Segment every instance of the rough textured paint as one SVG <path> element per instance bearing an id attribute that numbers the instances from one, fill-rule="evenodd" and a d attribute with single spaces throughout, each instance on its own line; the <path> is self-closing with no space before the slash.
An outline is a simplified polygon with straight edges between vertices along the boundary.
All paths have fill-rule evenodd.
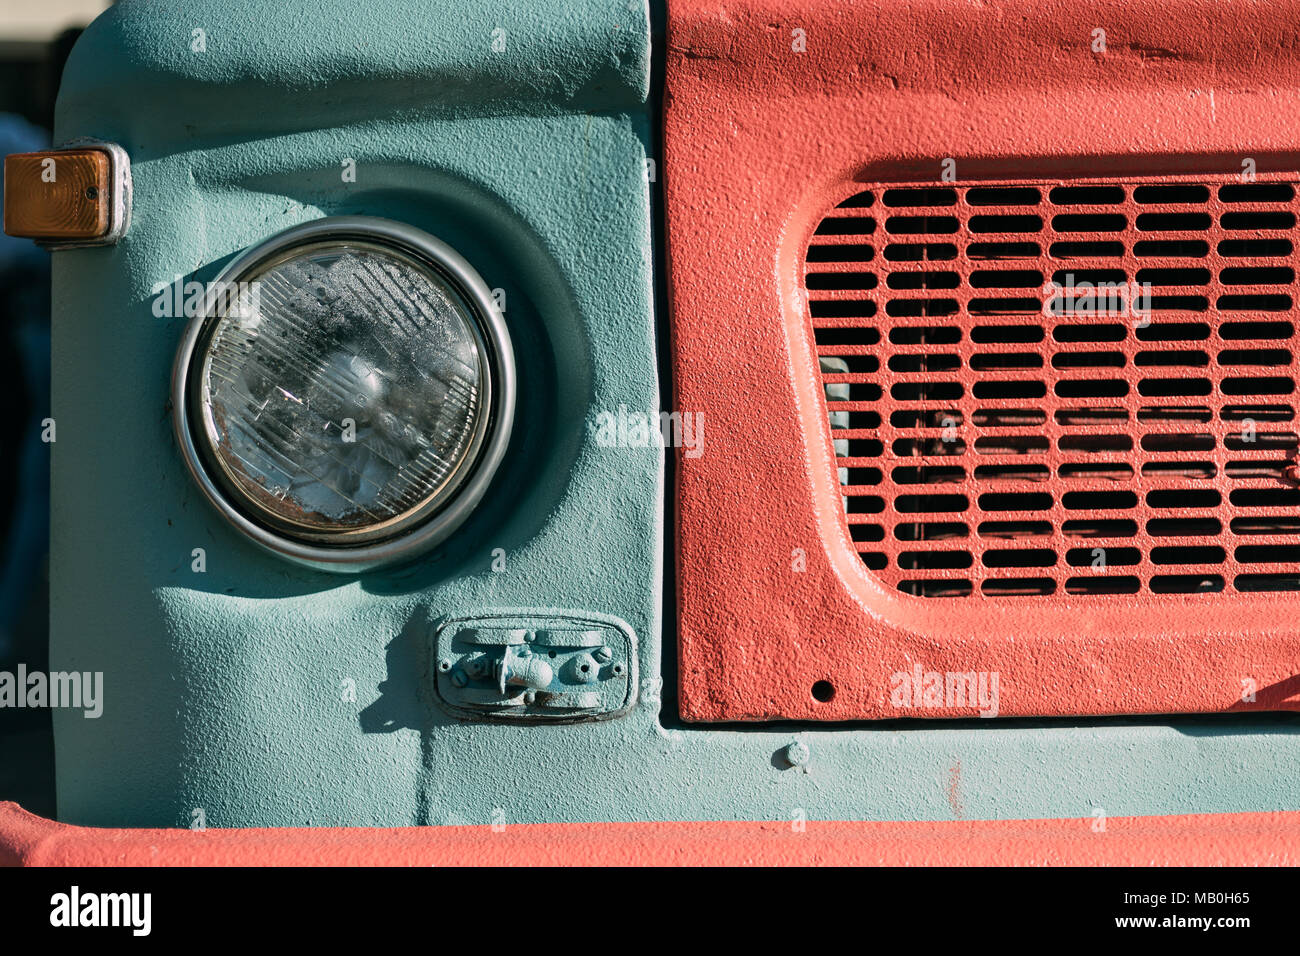
<path id="1" fill-rule="evenodd" d="M 803 252 L 822 217 L 861 183 L 940 183 L 945 159 L 954 159 L 958 181 L 1241 172 L 1243 156 L 1254 158 L 1261 173 L 1294 170 L 1300 126 L 1300 65 L 1292 39 L 1300 14 L 1293 2 L 1251 4 L 1228 19 L 1217 2 L 922 2 L 810 3 L 679 0 L 671 8 L 667 70 L 665 158 L 674 332 L 675 404 L 706 416 L 711 453 L 678 460 L 679 596 L 682 715 L 689 721 L 972 716 L 976 707 L 945 704 L 920 711 L 891 706 L 894 673 L 997 672 L 1001 715 L 1133 714 L 1300 708 L 1300 650 L 1294 594 L 1213 599 L 1188 595 L 967 603 L 919 599 L 882 586 L 864 567 L 847 535 L 806 306 L 799 294 Z M 1105 29 L 1106 53 L 1093 52 L 1094 29 Z M 1243 702 L 1246 677 L 1255 681 L 1256 700 Z M 834 688 L 819 701 L 812 690 L 819 680 Z M 973 780 L 973 765 L 964 760 L 963 786 Z"/>
<path id="2" fill-rule="evenodd" d="M 211 830 L 201 833 L 170 830 L 100 830 L 63 825 L 39 819 L 10 804 L 0 803 L 0 865 L 57 866 L 118 865 L 485 865 L 530 867 L 564 865 L 930 865 L 934 866 L 1075 865 L 1151 866 L 1156 865 L 1294 865 L 1300 861 L 1300 814 L 1290 813 L 1127 818 L 1020 821 L 913 823 L 810 822 L 799 828 L 787 822 L 715 822 L 516 825 L 494 831 L 490 826 L 391 829 Z"/>
<path id="3" fill-rule="evenodd" d="M 114 139 L 129 148 L 137 180 L 132 233 L 118 246 L 55 255 L 55 401 L 52 668 L 105 671 L 104 717 L 55 713 L 60 820 L 84 824 L 187 828 L 200 808 L 208 828 L 722 820 L 809 820 L 830 859 L 844 837 L 869 833 L 883 855 L 900 830 L 830 826 L 818 820 L 951 820 L 950 769 L 961 761 L 961 813 L 969 820 L 1205 813 L 1294 810 L 1300 741 L 1281 717 L 1137 720 L 1066 726 L 1010 720 L 838 727 L 684 728 L 661 718 L 659 599 L 660 455 L 596 448 L 589 429 L 592 409 L 650 408 L 657 400 L 651 351 L 649 203 L 644 178 L 648 38 L 644 15 L 613 4 L 410 3 L 378 7 L 331 3 L 203 2 L 183 16 L 137 0 L 122 0 L 80 40 L 62 96 L 58 135 Z M 290 224 L 331 212 L 388 215 L 422 227 L 458 246 L 494 286 L 505 288 L 522 379 L 518 443 L 483 508 L 442 550 L 410 569 L 349 579 L 302 571 L 247 546 L 206 508 L 181 468 L 165 406 L 168 374 L 182 322 L 151 315 L 150 289 L 180 273 L 209 279 L 232 254 Z M 642 686 L 632 713 L 608 722 L 539 728 L 457 721 L 434 704 L 427 680 L 429 625 L 440 616 L 552 607 L 600 611 L 625 619 L 638 633 Z M 618 853 L 641 860 L 652 845 L 669 860 L 680 838 L 702 854 L 733 833 L 786 833 L 790 824 L 734 829 L 635 828 Z M 365 833 L 252 835 L 249 861 L 273 840 L 291 841 L 281 860 L 313 860 L 337 840 L 341 858 L 380 859 Z M 727 581 L 754 545 L 727 531 L 708 571 Z M 477 831 L 455 830 L 448 853 L 491 859 Z M 754 595 L 746 585 L 716 621 L 720 641 Z M 488 54 L 494 25 L 504 23 L 515 59 L 504 65 Z M 85 860 L 134 835 L 75 837 Z M 735 203 L 709 183 L 696 200 L 708 211 Z M 206 28 L 207 59 L 188 52 L 192 28 Z M 357 158 L 358 183 L 341 185 L 339 161 Z M 190 572 L 192 548 L 207 548 L 207 574 Z M 806 767 L 784 759 L 793 740 L 807 746 Z M 686 176 L 697 160 L 678 152 L 670 176 Z M 217 835 L 148 834 L 148 845 Z M 28 827 L 41 855 L 79 830 L 45 841 Z M 489 571 L 495 547 L 506 549 L 506 573 Z M 356 680 L 357 704 L 341 700 L 342 680 Z M 1050 824 L 1028 824 L 1047 854 Z M 374 839 L 406 845 L 423 837 L 409 832 Z M 703 257 L 721 284 L 736 274 Z M 676 265 L 704 254 L 683 244 Z"/>

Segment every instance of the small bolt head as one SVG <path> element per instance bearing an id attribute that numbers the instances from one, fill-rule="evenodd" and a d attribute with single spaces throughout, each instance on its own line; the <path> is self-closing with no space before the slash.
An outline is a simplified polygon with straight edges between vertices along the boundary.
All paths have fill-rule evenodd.
<path id="1" fill-rule="evenodd" d="M 810 757 L 810 751 L 807 745 L 801 742 L 795 741 L 787 745 L 782 752 L 785 759 L 788 764 L 793 767 L 805 767 L 809 763 Z"/>
<path id="2" fill-rule="evenodd" d="M 602 646 L 593 652 L 593 657 L 600 663 L 608 663 L 613 657 L 613 652 L 611 648 L 607 646 Z"/>
<path id="3" fill-rule="evenodd" d="M 466 687 L 469 679 L 464 670 L 458 668 L 451 673 L 450 678 L 451 683 L 458 688 Z"/>

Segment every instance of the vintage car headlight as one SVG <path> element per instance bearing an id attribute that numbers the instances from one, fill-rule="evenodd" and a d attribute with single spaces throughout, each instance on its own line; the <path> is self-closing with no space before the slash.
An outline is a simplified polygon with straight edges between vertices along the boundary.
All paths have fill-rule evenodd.
<path id="1" fill-rule="evenodd" d="M 172 375 L 176 432 L 187 465 L 207 497 L 240 530 L 276 553 L 314 566 L 354 571 L 406 558 L 445 539 L 479 502 L 508 442 L 514 405 L 513 356 L 504 322 L 487 285 L 464 259 L 436 238 L 409 226 L 371 217 L 337 217 L 292 228 L 253 248 L 232 262 L 210 286 L 203 313 L 190 321 Z"/>

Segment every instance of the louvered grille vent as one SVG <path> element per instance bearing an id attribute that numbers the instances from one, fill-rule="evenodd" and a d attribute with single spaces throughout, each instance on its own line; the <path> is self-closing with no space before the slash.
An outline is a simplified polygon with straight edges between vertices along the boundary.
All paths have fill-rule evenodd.
<path id="1" fill-rule="evenodd" d="M 890 587 L 927 597 L 1180 594 L 1300 591 L 1300 487 L 1294 370 L 1294 184 L 1158 180 L 1120 183 L 868 187 L 845 200 L 821 221 L 807 251 L 804 278 L 851 538 L 867 567 Z"/>

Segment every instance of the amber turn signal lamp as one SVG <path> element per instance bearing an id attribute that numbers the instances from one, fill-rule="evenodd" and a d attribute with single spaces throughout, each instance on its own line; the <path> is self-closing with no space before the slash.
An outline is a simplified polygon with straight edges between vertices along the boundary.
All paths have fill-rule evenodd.
<path id="1" fill-rule="evenodd" d="M 30 238 L 53 244 L 96 244 L 114 241 L 125 226 L 121 205 L 125 198 L 121 182 L 124 175 L 125 155 L 119 156 L 112 146 L 100 148 L 74 148 L 8 155 L 4 160 L 4 232 L 12 236 Z"/>

